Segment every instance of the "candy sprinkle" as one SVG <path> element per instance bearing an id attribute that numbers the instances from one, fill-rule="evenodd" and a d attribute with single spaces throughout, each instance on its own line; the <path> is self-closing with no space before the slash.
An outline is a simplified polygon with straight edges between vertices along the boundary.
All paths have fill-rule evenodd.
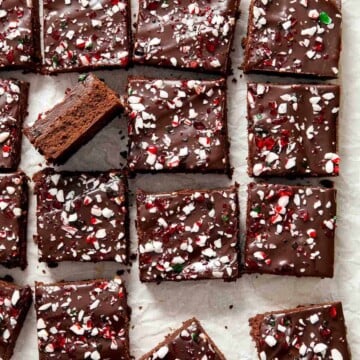
<path id="1" fill-rule="evenodd" d="M 331 24 L 332 23 L 332 19 L 331 18 L 327 13 L 323 11 L 323 12 L 320 13 L 319 17 L 319 21 L 324 24 L 327 25 Z"/>

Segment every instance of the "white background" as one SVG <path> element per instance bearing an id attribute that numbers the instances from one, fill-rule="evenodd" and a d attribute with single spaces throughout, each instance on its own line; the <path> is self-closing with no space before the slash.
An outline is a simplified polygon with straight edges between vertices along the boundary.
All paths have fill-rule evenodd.
<path id="1" fill-rule="evenodd" d="M 249 335 L 248 318 L 259 312 L 295 307 L 299 304 L 316 303 L 338 300 L 343 302 L 348 330 L 348 339 L 354 360 L 360 359 L 360 248 L 360 27 L 360 0 L 343 0 L 343 47 L 340 80 L 342 87 L 341 113 L 339 122 L 340 152 L 342 158 L 341 175 L 335 181 L 338 192 L 338 225 L 336 237 L 336 256 L 335 277 L 331 279 L 307 279 L 271 276 L 246 275 L 233 284 L 220 281 L 210 281 L 152 284 L 141 284 L 138 279 L 137 261 L 133 264 L 130 274 L 125 275 L 129 296 L 129 303 L 132 308 L 131 353 L 137 358 L 157 344 L 170 331 L 192 316 L 198 317 L 208 332 L 229 360 L 255 360 L 257 356 Z M 241 41 L 246 31 L 248 0 L 243 0 L 240 6 L 241 16 L 237 27 L 234 45 L 236 51 L 232 53 L 234 75 L 229 77 L 229 131 L 231 143 L 231 160 L 235 169 L 233 180 L 240 183 L 241 215 L 241 238 L 244 239 L 245 227 L 246 184 L 250 181 L 246 173 L 247 140 L 246 129 L 246 105 L 245 88 L 247 80 L 286 82 L 292 79 L 258 76 L 242 76 L 237 68 L 242 62 Z M 0 277 L 10 273 L 17 283 L 34 285 L 34 280 L 48 282 L 63 280 L 73 280 L 113 276 L 120 267 L 117 263 L 88 264 L 84 263 L 61 263 L 57 269 L 50 269 L 37 261 L 37 248 L 32 239 L 35 229 L 35 200 L 31 189 L 28 235 L 28 265 L 27 271 L 0 269 Z M 119 167 L 120 162 L 125 162 L 118 153 L 126 148 L 126 140 L 120 141 L 120 129 L 126 136 L 126 120 L 117 118 L 68 161 L 62 168 L 69 170 L 102 170 Z M 49 77 L 12 72 L 0 73 L 0 77 L 14 77 L 31 82 L 29 114 L 27 123 L 33 122 L 39 113 L 48 109 L 63 98 L 65 89 L 76 85 L 78 74 L 72 74 Z M 186 187 L 215 187 L 231 184 L 230 180 L 223 176 L 211 175 L 180 175 L 141 175 L 130 181 L 132 192 L 139 187 L 145 190 L 156 191 L 174 190 Z M 98 76 L 105 79 L 109 86 L 123 95 L 128 74 L 141 74 L 149 76 L 200 78 L 198 75 L 140 67 L 127 71 L 121 70 L 96 72 Z M 14 360 L 38 359 L 35 314 L 32 307 L 17 343 Z M 30 176 L 44 164 L 43 158 L 33 149 L 28 140 L 24 138 L 21 168 Z M 134 225 L 135 207 L 131 206 L 131 239 L 133 251 L 136 251 L 137 241 Z M 298 181 L 304 184 L 309 181 Z"/>

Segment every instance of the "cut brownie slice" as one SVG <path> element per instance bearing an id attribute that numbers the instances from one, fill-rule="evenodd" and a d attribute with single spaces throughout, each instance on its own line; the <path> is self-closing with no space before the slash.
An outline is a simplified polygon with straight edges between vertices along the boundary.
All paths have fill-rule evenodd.
<path id="1" fill-rule="evenodd" d="M 117 115 L 118 115 L 121 109 L 121 103 L 116 93 L 110 89 L 100 80 L 93 74 L 79 76 L 79 83 L 65 96 L 64 100 L 45 113 L 40 115 L 33 125 L 25 129 L 25 133 L 34 146 L 44 155 L 47 161 L 60 164 L 66 161 L 79 148 L 88 141 L 107 123 Z"/>
<path id="2" fill-rule="evenodd" d="M 27 178 L 24 173 L 20 172 L 0 177 L 0 264 L 9 268 L 18 267 L 25 269 L 27 265 L 26 252 L 26 245 L 28 201 L 28 193 Z"/>
<path id="3" fill-rule="evenodd" d="M 185 190 L 169 193 L 151 194 L 138 190 L 137 195 L 137 226 L 139 241 L 139 254 L 140 280 L 144 282 L 167 280 L 173 281 L 222 278 L 226 280 L 235 280 L 239 274 L 238 252 L 239 224 L 238 185 L 227 188 L 212 190 Z"/>
<path id="4" fill-rule="evenodd" d="M 337 77 L 339 60 L 341 48 L 341 10 L 340 1 L 332 0 L 291 1 L 285 0 L 270 1 L 266 0 L 251 0 L 250 12 L 245 52 L 245 58 L 243 66 L 245 72 L 267 72 L 281 74 L 294 74 L 330 78 Z"/>
<path id="5" fill-rule="evenodd" d="M 22 129 L 23 121 L 27 113 L 28 97 L 29 83 L 15 80 L 8 80 L 0 79 L 0 144 L 1 148 L 0 155 L 0 171 L 15 171 L 19 164 L 21 156 L 21 151 Z"/>
<path id="6" fill-rule="evenodd" d="M 10 70 L 11 69 L 19 69 L 34 70 L 39 62 L 41 57 L 40 42 L 39 7 L 38 0 L 2 0 L 0 4 L 0 69 Z"/>
<path id="7" fill-rule="evenodd" d="M 225 360 L 225 357 L 203 328 L 196 318 L 192 318 L 183 323 L 182 327 L 167 336 L 164 341 L 149 352 L 141 357 L 140 360 L 154 360 L 158 359 L 175 360 L 179 359 L 184 360 L 204 359 L 213 360 Z"/>
<path id="8" fill-rule="evenodd" d="M 323 176 L 338 175 L 339 165 L 339 157 L 337 153 L 337 122 L 339 110 L 339 85 L 288 85 L 258 84 L 250 83 L 248 87 L 248 122 L 249 144 L 248 171 L 251 176 L 279 176 L 298 175 Z"/>
<path id="9" fill-rule="evenodd" d="M 127 106 L 129 117 L 129 139 L 130 137 L 128 164 L 131 171 L 138 172 L 160 171 L 211 172 L 230 173 L 229 150 L 227 131 L 226 87 L 225 79 L 204 81 L 194 80 L 160 80 L 131 77 L 128 86 Z"/>
<path id="10" fill-rule="evenodd" d="M 334 264 L 334 238 L 336 215 L 336 189 L 317 188 L 301 186 L 294 186 L 251 183 L 248 188 L 247 231 L 247 236 L 245 250 L 245 267 L 250 272 L 266 273 L 284 275 L 332 277 Z"/>
<path id="11" fill-rule="evenodd" d="M 212 72 L 226 74 L 230 66 L 230 52 L 233 40 L 239 0 L 210 1 L 202 0 L 195 2 L 191 0 L 164 3 L 160 0 L 149 1 L 139 0 L 139 12 L 135 37 L 134 61 L 138 63 L 199 71 Z"/>
<path id="12" fill-rule="evenodd" d="M 117 278 L 110 281 L 105 279 L 50 284 L 36 283 L 35 292 L 35 303 L 37 318 L 37 326 L 39 353 L 39 360 L 58 359 L 88 359 L 94 360 L 103 359 L 130 360 L 128 330 L 129 332 L 130 313 L 127 303 L 127 296 L 125 287 L 121 279 Z"/>
<path id="13" fill-rule="evenodd" d="M 22 287 L 2 281 L 0 281 L 0 296 L 1 300 L 0 305 L 0 316 L 1 320 L 0 329 L 0 358 L 3 360 L 10 360 L 13 354 L 16 342 L 32 302 L 32 292 L 29 286 Z"/>
<path id="14" fill-rule="evenodd" d="M 81 0 L 69 0 L 65 1 L 51 0 L 44 0 L 44 63 L 45 71 L 52 73 L 72 71 L 85 71 L 90 69 L 124 67 L 128 65 L 130 56 L 130 8 L 128 0 L 99 0 L 95 1 Z"/>
<path id="15" fill-rule="evenodd" d="M 46 262 L 77 261 L 90 261 L 95 262 L 109 260 L 127 264 L 128 258 L 129 238 L 128 233 L 129 223 L 127 197 L 127 180 L 120 171 L 114 171 L 99 173 L 75 173 L 65 172 L 57 173 L 52 169 L 47 169 L 38 173 L 34 176 L 35 190 L 37 197 L 37 234 L 34 238 L 38 244 L 40 261 Z"/>
<path id="16" fill-rule="evenodd" d="M 351 358 L 346 338 L 346 330 L 342 306 L 340 302 L 326 304 L 303 306 L 289 310 L 270 312 L 253 317 L 249 321 L 251 328 L 251 335 L 256 343 L 258 354 L 260 360 L 275 359 L 281 360 L 296 359 L 317 359 L 340 360 L 350 360 Z"/>

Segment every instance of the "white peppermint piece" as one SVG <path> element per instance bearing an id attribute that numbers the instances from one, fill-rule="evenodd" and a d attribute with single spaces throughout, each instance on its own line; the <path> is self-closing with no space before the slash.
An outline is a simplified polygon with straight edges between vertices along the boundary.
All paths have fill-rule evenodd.
<path id="1" fill-rule="evenodd" d="M 272 347 L 276 346 L 277 342 L 277 341 L 274 336 L 270 335 L 269 335 L 265 337 L 265 341 L 268 346 Z"/>

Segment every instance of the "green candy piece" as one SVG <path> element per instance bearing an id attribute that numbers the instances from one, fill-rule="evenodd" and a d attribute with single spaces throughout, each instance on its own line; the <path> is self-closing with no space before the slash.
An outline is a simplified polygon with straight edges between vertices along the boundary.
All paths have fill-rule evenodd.
<path id="1" fill-rule="evenodd" d="M 172 268 L 175 273 L 181 273 L 184 267 L 182 264 L 175 264 L 171 266 L 173 267 Z"/>
<path id="2" fill-rule="evenodd" d="M 332 20 L 330 16 L 325 12 L 321 12 L 319 18 L 320 22 L 326 25 L 328 25 L 332 23 Z"/>
<path id="3" fill-rule="evenodd" d="M 80 74 L 78 78 L 78 82 L 84 82 L 86 79 L 88 75 L 89 74 Z"/>

